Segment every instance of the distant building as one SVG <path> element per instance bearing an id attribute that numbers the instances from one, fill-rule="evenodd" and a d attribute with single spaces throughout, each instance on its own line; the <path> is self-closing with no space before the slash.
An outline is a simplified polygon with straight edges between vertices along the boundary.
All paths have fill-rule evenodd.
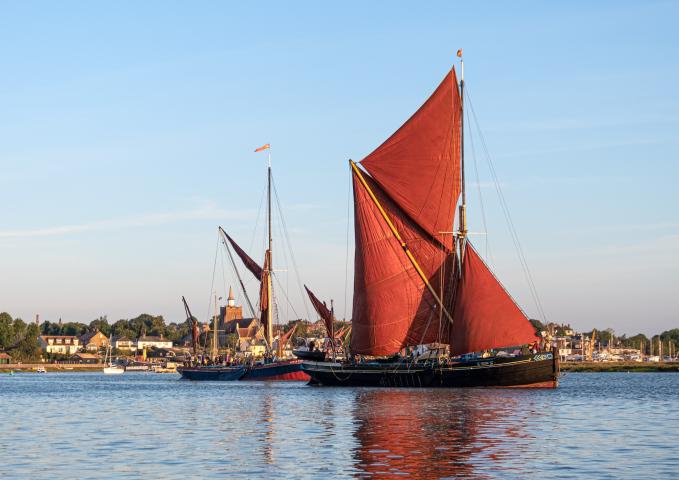
<path id="1" fill-rule="evenodd" d="M 71 355 L 77 352 L 82 346 L 80 339 L 76 336 L 59 336 L 43 335 L 38 337 L 39 343 L 44 352 L 50 354 L 62 354 Z"/>
<path id="2" fill-rule="evenodd" d="M 112 342 L 114 347 L 119 350 L 132 351 L 136 349 L 136 342 L 128 337 L 123 336 L 116 339 Z"/>
<path id="3" fill-rule="evenodd" d="M 145 348 L 173 348 L 173 343 L 171 340 L 165 339 L 161 336 L 160 337 L 154 336 L 142 336 L 137 340 L 136 345 L 137 350 L 142 350 Z"/>
<path id="4" fill-rule="evenodd" d="M 233 320 L 239 320 L 243 319 L 242 310 L 242 306 L 236 306 L 235 301 L 234 295 L 232 287 L 230 287 L 226 306 L 220 307 L 220 317 L 219 328 L 223 330 L 226 323 L 227 323 Z"/>
<path id="5" fill-rule="evenodd" d="M 88 333 L 80 337 L 81 344 L 85 350 L 92 352 L 96 352 L 109 346 L 109 338 L 104 335 L 98 329 L 97 331 Z"/>
<path id="6" fill-rule="evenodd" d="M 90 353 L 84 353 L 80 352 L 70 356 L 70 360 L 76 363 L 87 364 L 95 364 L 100 363 L 100 356 L 96 354 Z"/>
<path id="7" fill-rule="evenodd" d="M 3 352 L 4 353 L 0 353 L 0 364 L 7 364 L 11 363 L 11 359 L 9 355 L 8 354 Z"/>

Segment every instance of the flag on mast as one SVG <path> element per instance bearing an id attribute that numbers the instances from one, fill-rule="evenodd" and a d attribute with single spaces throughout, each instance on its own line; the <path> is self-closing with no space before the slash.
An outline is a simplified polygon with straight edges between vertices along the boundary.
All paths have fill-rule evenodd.
<path id="1" fill-rule="evenodd" d="M 255 148 L 255 152 L 260 152 L 265 150 L 270 149 L 270 144 L 266 144 L 256 149 Z"/>

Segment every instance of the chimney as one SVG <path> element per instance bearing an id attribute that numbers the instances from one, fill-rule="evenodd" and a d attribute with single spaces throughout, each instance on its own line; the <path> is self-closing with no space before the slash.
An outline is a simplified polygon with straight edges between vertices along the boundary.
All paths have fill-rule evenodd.
<path id="1" fill-rule="evenodd" d="M 36 314 L 35 319 L 36 326 L 37 324 L 39 327 L 39 314 Z"/>

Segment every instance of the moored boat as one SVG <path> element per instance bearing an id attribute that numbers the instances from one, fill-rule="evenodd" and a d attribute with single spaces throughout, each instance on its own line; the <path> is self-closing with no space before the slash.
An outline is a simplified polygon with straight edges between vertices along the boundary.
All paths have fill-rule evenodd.
<path id="1" fill-rule="evenodd" d="M 247 381 L 310 381 L 309 375 L 302 370 L 302 360 L 280 360 L 269 363 L 265 363 L 248 367 L 244 375 L 240 380 Z"/>
<path id="2" fill-rule="evenodd" d="M 243 366 L 236 366 L 232 367 L 226 366 L 197 366 L 193 367 L 187 366 L 179 366 L 176 370 L 184 378 L 188 380 L 201 381 L 235 381 L 240 379 L 245 373 L 246 368 Z"/>
<path id="3" fill-rule="evenodd" d="M 550 351 L 539 352 L 540 339 L 522 309 L 518 306 L 471 244 L 467 225 L 464 168 L 464 131 L 463 126 L 464 70 L 461 62 L 462 77 L 458 85 L 454 67 L 419 110 L 389 138 L 360 162 L 349 161 L 353 184 L 355 239 L 354 288 L 350 352 L 353 357 L 344 362 L 305 362 L 302 369 L 321 385 L 352 386 L 455 387 L 556 387 L 558 377 L 558 355 Z M 417 355 L 407 353 L 410 349 L 432 344 L 445 345 L 445 353 L 420 362 Z M 477 358 L 455 361 L 475 352 L 486 352 Z M 533 354 L 528 354 L 521 346 L 532 345 Z M 491 352 L 506 352 L 492 357 Z"/>

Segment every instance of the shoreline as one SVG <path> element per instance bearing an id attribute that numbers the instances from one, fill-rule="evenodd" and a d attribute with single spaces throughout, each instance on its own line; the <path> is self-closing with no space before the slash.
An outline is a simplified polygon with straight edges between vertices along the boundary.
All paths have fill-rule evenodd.
<path id="1" fill-rule="evenodd" d="M 679 372 L 679 362 L 584 362 L 559 362 L 561 372 Z"/>

